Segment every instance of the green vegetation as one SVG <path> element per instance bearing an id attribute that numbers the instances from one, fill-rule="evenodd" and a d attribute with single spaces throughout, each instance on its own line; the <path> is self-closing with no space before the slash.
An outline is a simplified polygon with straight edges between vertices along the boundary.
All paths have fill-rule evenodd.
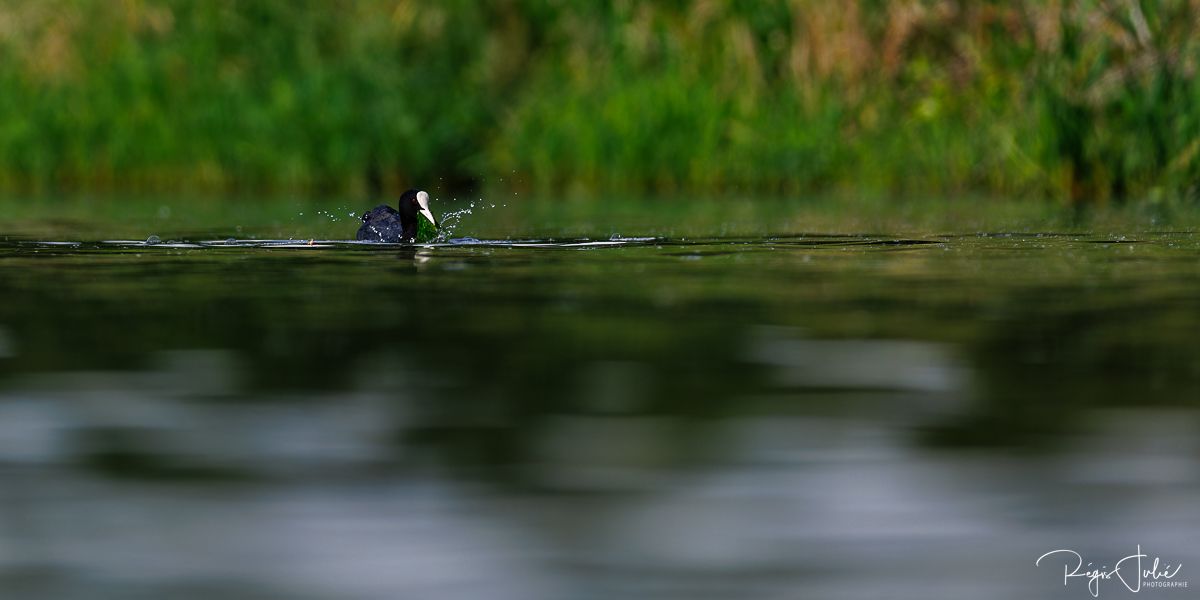
<path id="1" fill-rule="evenodd" d="M 981 193 L 1055 198 L 1074 203 L 1190 201 L 1200 193 L 1200 85 L 1196 81 L 1200 3 L 1187 0 L 961 2 L 857 0 L 788 0 L 573 3 L 550 0 L 363 0 L 341 4 L 322 0 L 3 0 L 0 14 L 0 186 L 13 189 L 391 190 L 440 178 L 449 186 L 473 182 L 542 191 L 713 192 L 732 190 L 777 193 L 850 190 L 908 194 Z"/>
<path id="2" fill-rule="evenodd" d="M 418 217 L 418 228 L 416 236 L 416 241 L 422 243 L 435 241 L 438 237 L 438 228 L 423 215 Z"/>

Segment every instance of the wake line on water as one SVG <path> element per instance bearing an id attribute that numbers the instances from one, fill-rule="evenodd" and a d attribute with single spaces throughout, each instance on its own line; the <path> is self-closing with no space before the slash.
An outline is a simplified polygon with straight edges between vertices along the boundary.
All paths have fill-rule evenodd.
<path id="1" fill-rule="evenodd" d="M 136 249 L 149 251 L 179 249 L 192 250 L 247 249 L 392 251 L 408 249 L 463 249 L 478 248 L 507 249 L 561 249 L 580 250 L 610 248 L 656 247 L 681 249 L 720 246 L 732 249 L 755 250 L 841 248 L 909 249 L 946 247 L 948 240 L 936 240 L 846 235 L 794 235 L 745 238 L 699 237 L 625 237 L 618 234 L 607 239 L 575 238 L 511 239 L 496 240 L 464 237 L 415 244 L 389 243 L 376 241 L 301 239 L 243 239 L 231 238 L 195 241 L 170 239 L 163 241 L 154 236 L 144 240 L 105 240 L 94 242 L 25 240 L 0 243 L 0 247 L 70 250 Z"/>
<path id="2" fill-rule="evenodd" d="M 104 240 L 97 242 L 56 241 L 20 241 L 16 245 L 53 248 L 114 247 L 155 249 L 203 249 L 238 248 L 323 249 L 334 248 L 391 250 L 405 248 L 501 247 L 516 248 L 580 248 L 640 245 L 669 242 L 666 238 L 646 237 L 614 238 L 606 240 L 592 240 L 584 238 L 563 240 L 547 239 L 487 240 L 471 238 L 454 238 L 422 244 L 408 244 L 371 241 L 346 240 L 292 239 L 235 239 L 191 241 L 169 240 L 165 241 L 149 240 Z"/>

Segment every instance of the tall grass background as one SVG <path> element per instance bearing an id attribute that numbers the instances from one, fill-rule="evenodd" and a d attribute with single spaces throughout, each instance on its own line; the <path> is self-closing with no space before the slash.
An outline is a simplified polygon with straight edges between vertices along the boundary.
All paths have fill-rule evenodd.
<path id="1" fill-rule="evenodd" d="M 1196 81 L 1200 1 L 705 0 L 581 2 L 554 0 L 159 0 L 0 0 L 0 187 L 10 190 L 159 190 L 377 192 L 437 179 L 451 186 L 502 185 L 545 192 L 776 193 L 870 190 L 893 194 L 987 194 L 1049 198 L 1071 203 L 1194 201 L 1200 169 L 1200 86 Z"/>

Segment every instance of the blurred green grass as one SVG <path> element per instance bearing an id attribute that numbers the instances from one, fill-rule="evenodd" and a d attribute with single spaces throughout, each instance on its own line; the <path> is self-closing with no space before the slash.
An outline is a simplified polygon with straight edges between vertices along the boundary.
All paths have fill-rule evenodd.
<path id="1" fill-rule="evenodd" d="M 0 187 L 17 191 L 194 190 L 250 195 L 269 192 L 378 194 L 441 180 L 446 187 L 480 187 L 572 195 L 719 193 L 793 194 L 862 191 L 895 195 L 984 194 L 1090 204 L 1129 200 L 1158 205 L 1194 201 L 1200 161 L 1200 86 L 1195 80 L 1200 3 L 1193 0 L 1017 2 L 783 0 L 567 3 L 550 0 L 361 0 L 341 4 L 316 0 L 2 0 L 0 18 Z"/>

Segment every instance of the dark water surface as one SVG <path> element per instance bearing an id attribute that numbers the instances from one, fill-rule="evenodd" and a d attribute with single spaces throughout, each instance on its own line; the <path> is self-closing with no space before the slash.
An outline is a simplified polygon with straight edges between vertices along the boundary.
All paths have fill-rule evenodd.
<path id="1" fill-rule="evenodd" d="M 1019 233 L 803 234 L 695 239 L 683 236 L 479 242 L 468 239 L 424 247 L 187 237 L 187 243 L 112 241 L 53 243 L 14 233 L 0 246 L 0 598 L 494 598 L 1087 598 L 1086 581 L 1062 585 L 1062 564 L 1033 566 L 1042 552 L 1069 547 L 1104 565 L 1141 550 L 1181 566 L 1189 590 L 1143 590 L 1137 597 L 1193 598 L 1200 578 L 1200 234 L 1163 228 L 1132 234 L 1024 230 Z M 1133 597 L 1117 583 L 1104 581 L 1100 597 Z"/>

